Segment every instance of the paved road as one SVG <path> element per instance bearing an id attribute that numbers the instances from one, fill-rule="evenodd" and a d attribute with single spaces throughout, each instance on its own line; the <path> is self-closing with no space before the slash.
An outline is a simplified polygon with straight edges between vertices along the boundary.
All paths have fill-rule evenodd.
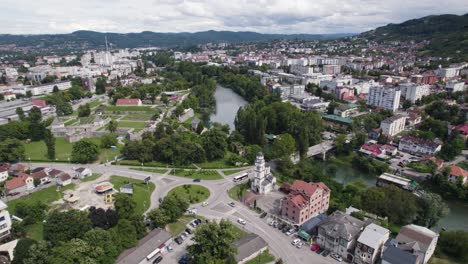
<path id="1" fill-rule="evenodd" d="M 158 199 L 163 197 L 173 188 L 185 184 L 196 184 L 205 186 L 210 192 L 210 197 L 206 200 L 209 206 L 203 207 L 199 204 L 192 205 L 192 208 L 197 208 L 198 214 L 210 219 L 220 220 L 221 219 L 228 219 L 237 225 L 237 218 L 245 219 L 247 223 L 244 228 L 248 231 L 258 234 L 269 244 L 270 250 L 273 255 L 278 258 L 282 258 L 285 263 L 314 263 L 319 264 L 338 263 L 329 257 L 325 258 L 310 251 L 309 247 L 304 247 L 300 250 L 290 245 L 293 238 L 285 235 L 278 230 L 271 227 L 267 224 L 266 219 L 261 219 L 258 214 L 238 202 L 234 208 L 228 206 L 228 203 L 233 201 L 228 195 L 227 191 L 236 184 L 231 180 L 238 174 L 226 176 L 222 179 L 218 180 L 203 180 L 199 183 L 195 183 L 192 179 L 168 175 L 169 171 L 163 174 L 131 170 L 129 166 L 103 165 L 92 164 L 94 165 L 85 165 L 95 173 L 104 173 L 107 175 L 118 175 L 138 179 L 144 179 L 149 176 L 157 188 L 152 192 L 150 210 L 159 206 Z M 52 164 L 54 168 L 65 170 L 69 170 L 74 166 L 78 167 L 77 165 L 63 164 Z M 177 257 L 182 254 L 182 247 L 175 245 L 175 252 L 170 253 Z M 38 163 L 34 163 L 35 166 L 51 166 L 51 164 Z"/>

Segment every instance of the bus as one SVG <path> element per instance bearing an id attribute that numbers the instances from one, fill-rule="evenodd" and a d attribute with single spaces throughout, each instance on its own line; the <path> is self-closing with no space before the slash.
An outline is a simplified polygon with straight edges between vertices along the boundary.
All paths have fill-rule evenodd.
<path id="1" fill-rule="evenodd" d="M 248 173 L 244 173 L 240 175 L 234 177 L 233 181 L 235 182 L 239 182 L 247 178 L 248 178 Z"/>
<path id="2" fill-rule="evenodd" d="M 146 258 L 148 261 L 154 257 L 161 252 L 160 248 L 157 248 L 157 249 L 153 251 L 148 255 L 147 256 Z"/>

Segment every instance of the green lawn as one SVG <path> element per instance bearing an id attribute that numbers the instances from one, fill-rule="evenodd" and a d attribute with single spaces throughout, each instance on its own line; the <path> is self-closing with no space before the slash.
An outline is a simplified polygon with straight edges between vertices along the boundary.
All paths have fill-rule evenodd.
<path id="1" fill-rule="evenodd" d="M 16 205 L 20 202 L 32 203 L 38 201 L 40 201 L 46 204 L 51 204 L 51 203 L 60 199 L 63 197 L 63 191 L 65 190 L 72 189 L 76 188 L 74 184 L 70 184 L 65 187 L 59 192 L 57 192 L 57 188 L 56 186 L 52 186 L 32 193 L 26 196 L 7 202 L 8 210 L 10 212 L 13 214 L 15 213 L 15 209 Z"/>
<path id="2" fill-rule="evenodd" d="M 247 232 L 242 229 L 237 225 L 233 223 L 232 225 L 233 227 L 233 231 L 235 239 L 236 240 L 237 240 L 246 236 L 247 234 Z"/>
<path id="3" fill-rule="evenodd" d="M 170 164 L 157 161 L 153 161 L 151 162 L 147 162 L 143 163 L 143 167 L 158 167 L 162 168 L 166 167 L 169 168 L 174 168 L 172 167 L 178 168 L 195 169 L 196 167 L 190 164 L 191 165 L 172 165 Z M 140 166 L 142 165 L 141 162 L 140 162 L 136 160 L 122 160 L 124 161 L 119 161 L 114 164 L 119 165 L 136 166 Z"/>
<path id="4" fill-rule="evenodd" d="M 194 179 L 213 180 L 222 179 L 222 177 L 217 171 L 213 170 L 190 170 L 176 169 L 170 171 L 170 174 L 177 176 L 185 177 Z"/>
<path id="5" fill-rule="evenodd" d="M 80 179 L 81 182 L 86 182 L 93 181 L 99 178 L 102 174 L 99 174 L 93 173 L 92 176 L 87 177 L 83 179 Z"/>
<path id="6" fill-rule="evenodd" d="M 145 128 L 147 124 L 145 122 L 131 121 L 118 121 L 118 127 L 130 128 L 141 129 Z"/>
<path id="7" fill-rule="evenodd" d="M 129 183 L 133 183 L 134 192 L 132 198 L 136 202 L 137 206 L 136 207 L 136 211 L 138 214 L 142 214 L 149 208 L 151 201 L 150 202 L 151 193 L 154 191 L 155 187 L 154 183 L 149 182 L 147 186 L 142 180 L 135 179 L 119 176 L 114 176 L 111 176 L 110 181 L 114 186 L 115 190 L 119 190 L 121 186 Z"/>
<path id="8" fill-rule="evenodd" d="M 270 254 L 268 250 L 267 250 L 263 252 L 263 253 L 245 263 L 248 264 L 266 264 L 274 261 L 275 259 L 275 257 L 274 256 Z"/>
<path id="9" fill-rule="evenodd" d="M 176 221 L 176 222 L 168 224 L 169 232 L 174 236 L 176 236 L 186 229 L 186 225 L 196 217 L 191 216 L 187 216 L 185 215 L 181 217 Z"/>
<path id="10" fill-rule="evenodd" d="M 151 107 L 147 106 L 108 106 L 105 111 L 151 111 Z"/>
<path id="11" fill-rule="evenodd" d="M 194 204 L 202 202 L 209 198 L 210 194 L 209 190 L 206 187 L 198 185 L 187 184 L 185 185 L 176 187 L 169 191 L 168 196 L 173 195 L 180 197 L 186 197 L 188 201 L 192 204 Z"/>
<path id="12" fill-rule="evenodd" d="M 245 194 L 249 188 L 248 183 L 247 185 L 247 181 L 246 183 L 242 183 L 238 184 L 232 188 L 228 190 L 228 193 L 229 197 L 236 201 L 237 201 L 240 199 L 239 194 L 239 190 L 242 190 L 241 197 L 245 195 Z"/>
<path id="13" fill-rule="evenodd" d="M 89 103 L 91 109 L 92 108 L 99 106 L 101 104 L 100 101 L 96 100 L 94 101 L 93 101 Z"/>
<path id="14" fill-rule="evenodd" d="M 148 113 L 144 112 L 142 113 L 132 114 L 128 114 L 123 117 L 122 120 L 139 121 L 143 121 L 150 120 L 153 116 L 155 114 L 151 113 Z"/>
<path id="15" fill-rule="evenodd" d="M 227 176 L 238 173 L 242 171 L 244 171 L 247 169 L 234 169 L 230 170 L 223 170 L 223 173 Z"/>
<path id="16" fill-rule="evenodd" d="M 155 169 L 147 168 L 130 168 L 130 169 L 139 171 L 143 171 L 147 172 L 163 174 L 167 172 L 169 170 L 167 169 L 163 169 L 153 168 Z"/>

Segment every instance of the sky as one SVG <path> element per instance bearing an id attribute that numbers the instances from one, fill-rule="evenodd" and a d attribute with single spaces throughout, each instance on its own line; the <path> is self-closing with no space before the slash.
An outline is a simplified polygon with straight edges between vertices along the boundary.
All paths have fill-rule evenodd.
<path id="1" fill-rule="evenodd" d="M 468 0 L 313 0 L 1 0 L 0 15 L 0 33 L 23 34 L 69 33 L 78 30 L 90 30 L 102 32 L 115 32 L 122 33 L 148 31 L 161 32 L 193 32 L 211 30 L 250 31 L 265 33 L 306 33 L 317 34 L 340 33 L 358 33 L 391 23 L 400 23 L 409 19 L 438 14 L 461 14 L 468 13 Z"/>

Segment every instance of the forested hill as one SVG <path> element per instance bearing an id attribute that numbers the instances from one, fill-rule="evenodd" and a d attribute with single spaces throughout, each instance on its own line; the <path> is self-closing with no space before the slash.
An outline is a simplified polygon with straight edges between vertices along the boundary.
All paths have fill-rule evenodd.
<path id="1" fill-rule="evenodd" d="M 409 20 L 400 24 L 391 24 L 366 32 L 360 34 L 359 36 L 365 38 L 379 41 L 386 40 L 428 40 L 431 42 L 423 52 L 436 56 L 450 56 L 459 57 L 468 60 L 468 13 L 460 16 L 456 15 L 435 15 Z"/>
<path id="2" fill-rule="evenodd" d="M 0 45 L 13 44 L 20 46 L 32 46 L 45 48 L 63 46 L 79 46 L 85 48 L 96 48 L 105 46 L 105 36 L 107 36 L 108 41 L 113 44 L 113 47 L 122 48 L 129 48 L 155 46 L 162 46 L 166 47 L 177 46 L 186 46 L 209 43 L 217 43 L 226 42 L 230 43 L 241 42 L 250 42 L 280 39 L 326 39 L 337 38 L 352 35 L 350 34 L 331 34 L 327 35 L 309 34 L 264 34 L 252 32 L 214 31 L 208 31 L 192 33 L 159 33 L 146 31 L 139 33 L 128 33 L 124 34 L 118 33 L 103 33 L 91 31 L 78 31 L 68 34 L 28 35 L 10 35 L 6 34 L 0 35 Z"/>

